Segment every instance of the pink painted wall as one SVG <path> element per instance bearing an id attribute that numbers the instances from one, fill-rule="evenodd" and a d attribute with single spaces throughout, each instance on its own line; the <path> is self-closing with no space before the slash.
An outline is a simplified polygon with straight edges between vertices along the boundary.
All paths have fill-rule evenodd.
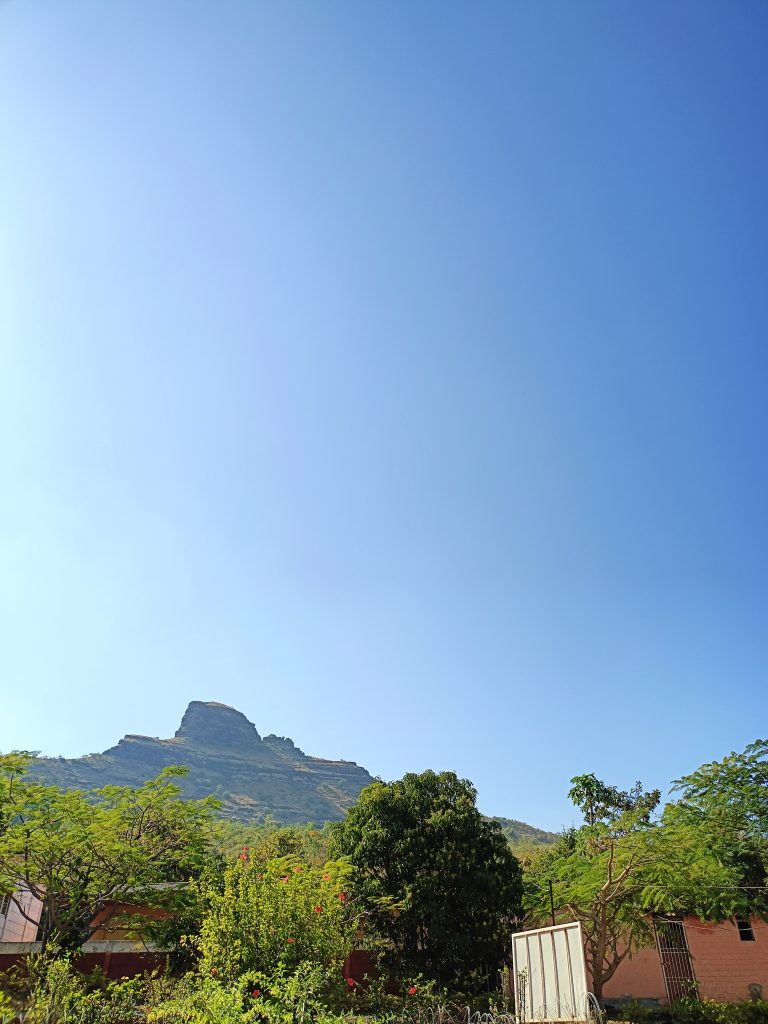
<path id="1" fill-rule="evenodd" d="M 666 1002 L 666 991 L 658 951 L 655 947 L 638 950 L 631 958 L 627 957 L 619 967 L 611 980 L 604 985 L 603 994 L 605 1000 L 625 998 L 648 999 Z"/>
<path id="2" fill-rule="evenodd" d="M 685 922 L 687 939 L 701 996 L 724 1002 L 742 1001 L 750 998 L 748 986 L 754 983 L 762 985 L 764 997 L 768 997 L 768 924 L 755 918 L 751 919 L 755 942 L 741 941 L 735 922 L 727 921 L 714 924 L 703 922 L 695 918 L 688 918 Z"/>
<path id="3" fill-rule="evenodd" d="M 26 920 L 16 904 L 11 899 L 5 914 L 0 914 L 0 942 L 31 942 L 35 940 L 42 908 L 42 905 L 29 891 L 14 894 L 21 902 L 27 914 L 33 918 L 32 922 Z"/>
<path id="4" fill-rule="evenodd" d="M 751 923 L 755 941 L 742 941 L 734 921 L 707 923 L 695 918 L 686 918 L 684 922 L 687 941 L 700 996 L 722 1002 L 736 1002 L 750 999 L 749 984 L 760 984 L 763 988 L 763 995 L 768 999 L 768 924 L 753 917 Z M 647 948 L 625 960 L 604 988 L 604 996 L 607 1000 L 624 998 L 657 999 L 666 1003 L 666 994 L 659 956 L 656 948 Z"/>

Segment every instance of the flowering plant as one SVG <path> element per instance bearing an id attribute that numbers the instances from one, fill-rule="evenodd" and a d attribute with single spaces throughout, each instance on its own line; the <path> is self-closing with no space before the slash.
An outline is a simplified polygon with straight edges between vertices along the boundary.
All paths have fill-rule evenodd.
<path id="1" fill-rule="evenodd" d="M 204 910 L 199 943 L 201 973 L 225 985 L 234 983 L 250 971 L 266 976 L 282 970 L 290 974 L 301 964 L 312 963 L 322 966 L 329 976 L 335 971 L 340 976 L 340 964 L 354 946 L 357 923 L 354 902 L 348 898 L 352 869 L 346 860 L 331 861 L 320 868 L 299 862 L 297 858 L 285 857 L 261 865 L 250 857 L 245 860 L 238 858 L 225 869 L 222 885 L 210 885 L 203 894 Z"/>

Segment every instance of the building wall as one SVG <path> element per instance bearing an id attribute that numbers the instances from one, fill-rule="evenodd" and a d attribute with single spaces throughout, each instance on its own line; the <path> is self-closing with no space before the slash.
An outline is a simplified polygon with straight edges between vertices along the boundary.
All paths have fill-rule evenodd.
<path id="1" fill-rule="evenodd" d="M 755 918 L 750 919 L 755 941 L 742 941 L 734 920 L 717 923 L 707 923 L 695 918 L 686 918 L 684 922 L 687 941 L 700 997 L 723 1002 L 736 1002 L 751 999 L 750 985 L 761 984 L 764 997 L 768 998 L 768 924 Z M 614 976 L 604 987 L 604 998 L 608 1001 L 626 998 L 648 999 L 666 1002 L 666 993 L 659 955 L 655 947 L 638 951 L 632 958 L 627 958 L 617 970 Z"/>
<path id="2" fill-rule="evenodd" d="M 750 999 L 749 984 L 762 985 L 764 997 L 768 997 L 768 924 L 753 917 L 751 921 L 755 942 L 742 941 L 734 921 L 726 921 L 715 924 L 703 922 L 695 918 L 687 918 L 685 922 L 686 933 L 700 996 L 724 1002 L 732 1002 Z"/>
<path id="3" fill-rule="evenodd" d="M 30 922 L 26 919 L 12 899 L 8 904 L 5 914 L 0 914 L 0 942 L 31 942 L 36 939 L 42 908 L 42 904 L 30 892 L 26 891 L 20 894 L 16 892 L 15 896 L 20 899 L 26 913 L 34 919 Z M 4 909 L 4 901 L 0 901 L 0 911 Z"/>
<path id="4" fill-rule="evenodd" d="M 131 939 L 141 932 L 141 924 L 148 920 L 166 920 L 170 915 L 166 910 L 119 902 L 114 902 L 107 905 L 99 911 L 90 923 L 94 929 L 90 937 L 92 941 Z"/>
<path id="5" fill-rule="evenodd" d="M 603 999 L 609 1002 L 616 999 L 644 999 L 666 1002 L 666 992 L 659 954 L 656 947 L 640 949 L 622 962 L 611 980 L 603 985 Z"/>

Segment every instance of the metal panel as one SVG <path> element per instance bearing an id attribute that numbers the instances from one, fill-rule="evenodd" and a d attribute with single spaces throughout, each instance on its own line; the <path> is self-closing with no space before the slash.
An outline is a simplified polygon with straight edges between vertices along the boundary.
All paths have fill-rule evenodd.
<path id="1" fill-rule="evenodd" d="M 513 967 L 515 984 L 516 1016 L 519 1022 L 586 1021 L 591 1015 L 581 925 L 577 922 L 512 934 Z"/>

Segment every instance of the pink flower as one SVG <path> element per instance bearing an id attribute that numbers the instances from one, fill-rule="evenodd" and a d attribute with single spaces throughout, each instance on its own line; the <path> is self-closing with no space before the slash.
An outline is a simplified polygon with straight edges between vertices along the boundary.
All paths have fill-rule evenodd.
<path id="1" fill-rule="evenodd" d="M 293 871 L 296 873 L 298 873 L 302 871 L 302 867 L 297 865 L 293 867 Z"/>
<path id="2" fill-rule="evenodd" d="M 288 875 L 281 877 L 281 881 L 284 883 L 287 883 L 289 879 L 289 877 Z"/>
<path id="3" fill-rule="evenodd" d="M 314 908 L 314 912 L 319 914 L 323 912 L 323 910 L 322 906 L 318 905 L 317 904 Z"/>
<path id="4" fill-rule="evenodd" d="M 325 873 L 322 877 L 323 880 L 326 881 L 330 880 L 331 876 L 329 875 L 331 874 Z"/>

